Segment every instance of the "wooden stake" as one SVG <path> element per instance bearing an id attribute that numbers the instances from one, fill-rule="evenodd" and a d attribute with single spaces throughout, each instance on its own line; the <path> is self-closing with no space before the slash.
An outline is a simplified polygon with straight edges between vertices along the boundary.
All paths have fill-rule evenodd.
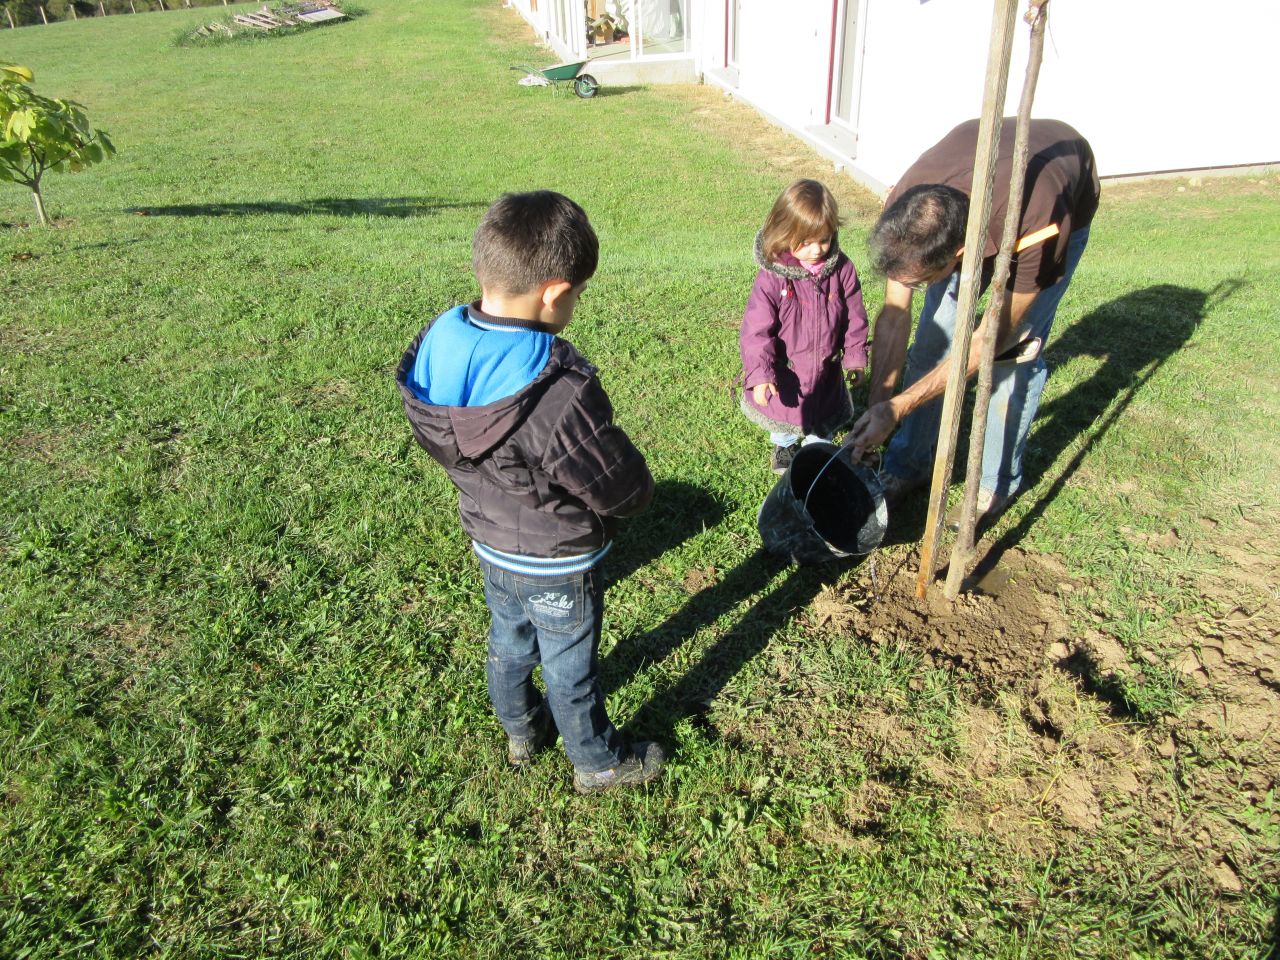
<path id="1" fill-rule="evenodd" d="M 1033 15 L 1029 56 L 1017 118 L 1009 191 L 1002 237 L 990 288 L 991 294 L 983 322 L 985 331 L 994 333 L 1007 296 L 1006 286 L 1010 272 L 1012 254 L 1019 232 L 1022 204 L 1013 201 L 1023 195 L 1029 152 L 1029 133 L 1030 115 L 1043 54 L 1045 24 L 1047 20 L 1046 0 L 1034 1 L 1028 17 Z M 958 536 L 952 550 L 944 593 L 949 601 L 957 598 L 974 551 L 976 528 L 976 502 L 981 481 L 984 443 L 992 387 L 994 360 L 997 349 L 996 337 L 989 335 L 984 340 L 970 434 L 970 443 Z"/>
<path id="2" fill-rule="evenodd" d="M 955 330 L 948 361 L 948 380 L 944 396 L 926 525 L 916 589 L 916 598 L 923 599 L 935 572 L 947 489 L 953 464 L 966 381 L 974 310 L 978 297 L 996 161 L 1011 51 L 1017 0 L 995 0 L 982 112 L 980 120 L 967 227 L 962 261 Z"/>
<path id="3" fill-rule="evenodd" d="M 164 0 L 159 0 L 160 8 L 163 12 L 167 9 L 164 4 Z"/>
<path id="4" fill-rule="evenodd" d="M 132 14 L 136 14 L 136 8 L 134 4 L 134 0 L 129 0 L 130 4 L 131 12 Z"/>
<path id="5" fill-rule="evenodd" d="M 8 19 L 9 25 L 11 30 L 15 28 L 15 24 L 10 11 L 6 5 L 5 9 L 6 15 Z"/>
<path id="6" fill-rule="evenodd" d="M 103 0 L 100 0 L 99 5 L 100 11 L 100 15 L 105 16 L 105 10 Z"/>
<path id="7" fill-rule="evenodd" d="M 46 25 L 48 24 L 47 16 L 45 10 L 45 9 L 42 5 L 39 7 L 41 14 L 43 23 Z"/>
<path id="8" fill-rule="evenodd" d="M 70 6 L 73 18 L 73 21 L 78 20 L 78 15 L 75 7 L 73 2 Z"/>

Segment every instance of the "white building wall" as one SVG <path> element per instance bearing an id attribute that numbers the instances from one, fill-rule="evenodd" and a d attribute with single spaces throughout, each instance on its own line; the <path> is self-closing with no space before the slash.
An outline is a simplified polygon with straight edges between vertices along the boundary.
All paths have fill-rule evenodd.
<path id="1" fill-rule="evenodd" d="M 1046 44 L 1046 63 L 1052 62 L 1036 94 L 1038 116 L 1080 116 L 1077 126 L 1093 144 L 1103 174 L 1112 175 L 1280 161 L 1280 125 L 1276 121 L 1276 43 L 1280 35 L 1280 4 L 1272 0 L 1164 0 L 1156 4 L 1125 0 L 1077 0 L 1050 13 L 1050 43 Z"/>
<path id="2" fill-rule="evenodd" d="M 739 39 L 740 93 L 763 111 L 800 128 L 823 122 L 829 62 L 831 0 L 789 0 L 785 3 L 766 0 L 741 0 L 742 22 Z M 722 34 L 718 59 L 723 60 L 723 38 Z M 723 23 L 723 3 L 720 17 Z"/>
<path id="3" fill-rule="evenodd" d="M 1276 88 L 1269 49 L 1280 34 L 1280 5 L 1270 0 L 1164 0 L 1157 4 L 1135 0 L 1061 0 L 1050 4 L 1050 22 L 1033 115 L 1061 119 L 1075 126 L 1093 145 L 1101 173 L 1106 176 L 1280 161 L 1280 125 L 1263 117 L 1275 111 L 1267 102 Z M 858 167 L 888 185 L 921 153 L 956 123 L 980 114 L 992 4 L 987 0 L 904 2 L 897 0 L 864 0 L 868 12 Z M 1005 114 L 1015 113 L 1026 64 L 1028 29 L 1020 22 L 1015 42 Z"/>
<path id="4" fill-rule="evenodd" d="M 1092 142 L 1103 176 L 1280 162 L 1280 124 L 1274 123 L 1272 45 L 1280 33 L 1280 4 L 1272 0 L 1147 0 L 1058 0 L 1050 5 L 1050 25 L 1033 114 L 1068 121 Z M 919 154 L 959 122 L 980 115 L 993 2 L 989 0 L 860 0 L 862 72 L 856 144 L 839 151 L 863 181 L 882 190 L 892 184 Z M 825 118 L 833 0 L 741 0 L 739 73 L 723 72 L 724 0 L 700 0 L 704 5 L 700 66 L 705 73 L 769 115 L 830 150 L 819 130 Z M 1014 114 L 1026 64 L 1028 29 L 1019 21 L 1004 112 Z"/>

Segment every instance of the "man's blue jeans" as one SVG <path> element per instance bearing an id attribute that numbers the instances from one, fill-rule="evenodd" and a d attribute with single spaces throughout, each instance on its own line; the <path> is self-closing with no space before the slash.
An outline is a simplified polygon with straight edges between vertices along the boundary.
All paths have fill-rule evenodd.
<path id="1" fill-rule="evenodd" d="M 1043 353 L 1058 307 L 1087 244 L 1089 227 L 1070 233 L 1064 275 L 1050 287 L 1040 291 L 1023 318 L 1014 342 L 1040 338 L 1041 351 L 1034 361 L 1021 363 L 1002 362 L 995 365 L 983 453 L 981 489 L 1003 497 L 1018 491 L 1023 477 L 1022 458 L 1048 373 Z M 949 353 L 955 330 L 960 273 L 957 269 L 948 279 L 928 287 L 914 340 L 907 357 L 904 387 L 909 387 L 940 363 Z M 883 469 L 913 483 L 927 481 L 932 474 L 942 407 L 941 396 L 917 409 L 903 420 L 887 447 Z"/>
<path id="2" fill-rule="evenodd" d="M 527 737 L 533 735 L 538 712 L 549 707 L 570 760 L 577 770 L 590 774 L 615 767 L 622 761 L 622 739 L 606 714 L 604 697 L 598 681 L 597 656 L 603 612 L 603 574 L 599 565 L 582 573 L 545 577 L 519 575 L 480 560 L 491 618 L 487 671 L 490 700 L 508 736 Z M 533 671 L 541 663 L 546 700 L 533 682 Z"/>

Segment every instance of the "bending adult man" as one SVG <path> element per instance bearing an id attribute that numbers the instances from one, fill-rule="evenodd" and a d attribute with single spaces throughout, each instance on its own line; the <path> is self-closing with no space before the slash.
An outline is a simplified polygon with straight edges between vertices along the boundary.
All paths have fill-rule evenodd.
<path id="1" fill-rule="evenodd" d="M 887 277 L 884 304 L 874 326 L 869 409 L 855 422 L 850 441 L 859 453 L 877 447 L 891 436 L 881 477 L 890 501 L 927 482 L 931 475 L 947 373 L 945 362 L 954 334 L 962 256 L 979 123 L 974 119 L 957 126 L 910 167 L 892 191 L 870 237 L 873 264 Z M 967 375 L 976 372 L 985 336 L 997 336 L 997 358 L 984 445 L 982 481 L 978 501 L 979 515 L 995 515 L 1021 485 L 1023 452 L 1048 372 L 1042 353 L 1059 304 L 1087 243 L 1090 225 L 1098 206 L 1099 184 L 1090 145 L 1076 130 L 1057 120 L 1032 120 L 1021 219 L 1005 304 L 993 332 L 980 325 L 971 341 Z M 984 248 L 983 289 L 990 282 L 1008 202 L 1016 119 L 1003 120 L 989 229 Z M 924 305 L 910 353 L 906 353 L 913 293 L 924 290 Z M 907 363 L 903 390 L 893 395 L 905 354 Z"/>

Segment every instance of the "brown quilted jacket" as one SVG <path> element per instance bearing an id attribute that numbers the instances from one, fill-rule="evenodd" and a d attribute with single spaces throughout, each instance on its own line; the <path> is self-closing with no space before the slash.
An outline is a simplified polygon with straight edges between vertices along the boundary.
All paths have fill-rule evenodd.
<path id="1" fill-rule="evenodd" d="M 420 401 L 405 384 L 428 326 L 419 333 L 402 357 L 395 374 L 405 411 L 417 440 L 446 471 L 459 491 L 459 511 L 463 528 L 472 539 L 499 551 L 533 557 L 557 558 L 583 555 L 601 547 L 613 536 L 613 518 L 633 516 L 643 511 L 653 497 L 654 482 L 643 456 L 622 429 L 613 424 L 613 409 L 592 365 L 567 341 L 555 339 L 547 365 L 530 384 L 509 397 L 478 407 L 435 406 Z"/>

